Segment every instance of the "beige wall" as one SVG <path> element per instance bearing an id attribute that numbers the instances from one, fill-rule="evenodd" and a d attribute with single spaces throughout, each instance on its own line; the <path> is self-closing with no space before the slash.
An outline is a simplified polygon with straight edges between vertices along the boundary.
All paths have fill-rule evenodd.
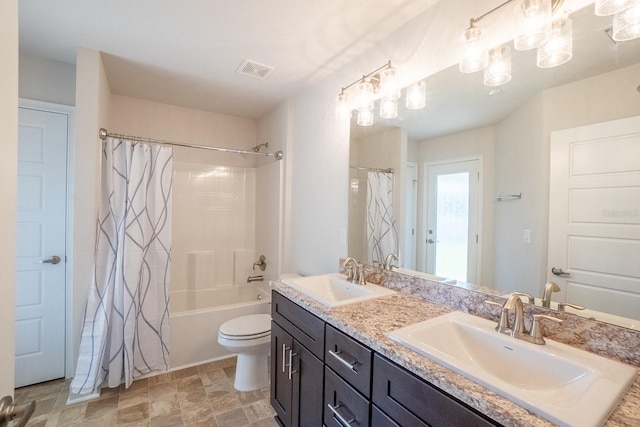
<path id="1" fill-rule="evenodd" d="M 22 98 L 31 99 L 66 105 L 75 105 L 75 84 L 76 69 L 75 65 L 28 55 L 20 54 L 19 59 L 19 96 Z"/>
<path id="2" fill-rule="evenodd" d="M 76 102 L 75 129 L 72 154 L 73 174 L 71 185 L 73 189 L 72 216 L 73 252 L 67 255 L 73 262 L 72 277 L 73 290 L 71 298 L 73 309 L 69 312 L 73 339 L 71 365 L 67 367 L 67 376 L 72 376 L 77 358 L 82 316 L 90 284 L 92 279 L 97 212 L 99 202 L 100 148 L 97 130 L 102 127 L 109 128 L 109 116 L 108 109 L 110 92 L 100 53 L 91 49 L 80 48 L 77 54 Z"/>
<path id="3" fill-rule="evenodd" d="M 2 154 L 0 158 L 0 193 L 2 201 L 0 208 L 0 265 L 3 278 L 0 284 L 0 336 L 2 340 L 0 347 L 0 397 L 7 395 L 13 396 L 14 382 L 14 307 L 15 285 L 15 241 L 17 169 L 18 80 L 18 0 L 7 0 L 0 2 L 0 56 L 2 63 L 0 70 L 0 116 L 2 120 L 0 127 L 0 139 L 2 146 Z"/>

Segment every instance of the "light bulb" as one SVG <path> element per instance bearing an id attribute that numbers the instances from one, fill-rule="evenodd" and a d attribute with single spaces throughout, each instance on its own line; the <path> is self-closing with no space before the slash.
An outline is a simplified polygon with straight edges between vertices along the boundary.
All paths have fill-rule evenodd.
<path id="1" fill-rule="evenodd" d="M 363 80 L 358 86 L 358 94 L 357 107 L 358 111 L 373 111 L 374 105 L 373 86 L 371 82 Z"/>
<path id="2" fill-rule="evenodd" d="M 459 64 L 460 71 L 464 73 L 470 73 L 479 71 L 485 68 L 488 62 L 488 53 L 480 39 L 482 31 L 479 28 L 472 26 L 465 31 L 463 38 L 466 44 L 462 59 Z"/>
<path id="3" fill-rule="evenodd" d="M 509 46 L 503 45 L 489 51 L 489 63 L 484 72 L 484 84 L 487 86 L 498 86 L 506 83 L 511 80 L 511 55 Z"/>
<path id="4" fill-rule="evenodd" d="M 612 38 L 617 41 L 626 41 L 640 37 L 640 0 L 636 0 L 632 6 L 614 15 L 613 22 Z"/>
<path id="5" fill-rule="evenodd" d="M 396 118 L 398 114 L 398 103 L 397 99 L 381 99 L 380 102 L 380 114 L 379 112 L 381 118 L 390 119 Z"/>
<path id="6" fill-rule="evenodd" d="M 426 85 L 423 79 L 408 86 L 406 96 L 406 108 L 413 110 L 424 108 L 426 104 Z"/>
<path id="7" fill-rule="evenodd" d="M 398 81 L 395 68 L 390 66 L 384 70 L 380 74 L 380 95 L 382 99 L 392 100 L 396 100 L 400 98 L 401 92 Z"/>
<path id="8" fill-rule="evenodd" d="M 369 126 L 373 125 L 373 111 L 371 110 L 361 110 L 363 111 L 358 111 L 357 118 L 357 124 L 360 126 Z"/>
<path id="9" fill-rule="evenodd" d="M 537 65 L 541 68 L 549 68 L 561 65 L 569 61 L 572 57 L 572 21 L 569 19 L 564 19 L 560 18 L 552 23 L 552 30 L 551 37 L 542 45 L 537 49 Z"/>
<path id="10" fill-rule="evenodd" d="M 347 94 L 343 91 L 341 91 L 336 100 L 335 111 L 336 119 L 341 120 L 345 120 L 350 119 L 351 115 L 351 111 L 348 104 L 348 98 Z"/>
<path id="11" fill-rule="evenodd" d="M 552 16 L 551 9 L 551 0 L 522 0 L 517 3 L 515 9 L 517 21 L 516 28 L 520 28 L 520 32 L 514 39 L 514 47 L 518 50 L 527 50 L 539 47 L 546 39 L 549 35 L 551 30 L 551 20 Z"/>
<path id="12" fill-rule="evenodd" d="M 633 4 L 634 0 L 595 0 L 595 14 L 599 16 L 607 16 L 615 14 L 620 12 L 629 7 Z"/>

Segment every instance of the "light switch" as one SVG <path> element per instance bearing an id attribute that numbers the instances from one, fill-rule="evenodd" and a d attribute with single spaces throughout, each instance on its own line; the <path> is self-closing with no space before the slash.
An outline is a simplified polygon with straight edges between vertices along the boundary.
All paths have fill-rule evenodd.
<path id="1" fill-rule="evenodd" d="M 528 229 L 524 229 L 523 236 L 523 241 L 526 243 L 531 244 L 532 240 L 532 231 Z"/>

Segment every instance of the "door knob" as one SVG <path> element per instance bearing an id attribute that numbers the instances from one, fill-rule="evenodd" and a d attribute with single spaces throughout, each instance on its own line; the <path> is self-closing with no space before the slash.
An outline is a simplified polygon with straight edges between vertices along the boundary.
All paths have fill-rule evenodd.
<path id="1" fill-rule="evenodd" d="M 427 243 L 432 244 L 436 243 L 435 242 L 433 239 L 429 239 L 428 238 Z"/>
<path id="2" fill-rule="evenodd" d="M 555 267 L 551 267 L 551 272 L 555 275 L 559 276 L 564 275 L 569 276 L 570 274 L 570 273 L 563 271 L 562 268 Z"/>
<path id="3" fill-rule="evenodd" d="M 58 256 L 55 256 L 55 255 L 47 259 L 40 261 L 39 262 L 39 263 L 48 264 L 58 264 L 61 260 L 62 259 Z"/>

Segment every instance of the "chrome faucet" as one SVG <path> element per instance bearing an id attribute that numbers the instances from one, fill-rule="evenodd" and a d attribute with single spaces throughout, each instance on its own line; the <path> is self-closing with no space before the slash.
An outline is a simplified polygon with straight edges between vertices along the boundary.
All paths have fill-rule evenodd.
<path id="1" fill-rule="evenodd" d="M 522 293 L 514 292 L 507 299 L 502 305 L 492 301 L 485 301 L 486 303 L 501 307 L 501 314 L 498 324 L 495 329 L 500 333 L 507 334 L 514 338 L 540 345 L 544 345 L 545 343 L 541 326 L 539 320 L 544 319 L 560 323 L 564 322 L 560 319 L 542 314 L 534 314 L 530 332 L 525 329 L 523 304 L 521 299 Z M 511 327 L 509 320 L 509 310 L 514 310 L 515 316 L 513 327 Z"/>
<path id="2" fill-rule="evenodd" d="M 342 266 L 347 269 L 346 280 L 350 281 L 354 284 L 362 285 L 366 285 L 364 270 L 364 264 L 358 262 L 355 258 L 348 257 L 343 261 Z"/>
<path id="3" fill-rule="evenodd" d="M 354 283 L 358 282 L 356 277 L 358 273 L 359 267 L 358 263 L 356 259 L 351 257 L 347 257 L 342 263 L 342 267 L 347 268 L 346 280 L 352 281 Z"/>
<path id="4" fill-rule="evenodd" d="M 559 286 L 554 282 L 547 282 L 545 286 L 545 287 L 542 300 L 542 307 L 549 308 L 550 308 L 551 300 L 551 296 L 553 292 L 557 292 L 561 290 Z"/>
<path id="5" fill-rule="evenodd" d="M 392 252 L 386 256 L 383 267 L 384 270 L 392 271 L 393 266 L 394 267 L 399 267 L 396 265 L 391 265 L 392 261 L 400 262 L 397 256 Z"/>

